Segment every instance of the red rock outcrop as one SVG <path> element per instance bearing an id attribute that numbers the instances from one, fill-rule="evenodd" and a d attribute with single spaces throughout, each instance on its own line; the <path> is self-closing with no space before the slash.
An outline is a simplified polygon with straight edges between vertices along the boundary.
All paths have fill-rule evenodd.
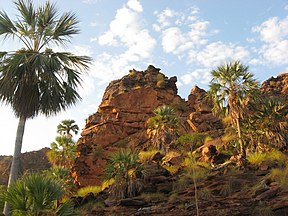
<path id="1" fill-rule="evenodd" d="M 121 148 L 136 148 L 141 149 L 148 141 L 146 126 L 147 119 L 152 117 L 154 109 L 164 104 L 169 105 L 176 110 L 181 121 L 179 133 L 216 131 L 222 128 L 221 122 L 211 113 L 212 105 L 206 96 L 206 91 L 196 86 L 192 89 L 187 102 L 177 95 L 176 77 L 167 78 L 160 70 L 151 65 L 144 71 L 131 70 L 129 74 L 118 80 L 112 81 L 107 87 L 100 105 L 97 112 L 89 117 L 78 141 L 77 146 L 78 155 L 72 171 L 75 182 L 82 186 L 100 184 L 102 180 L 101 177 L 110 154 Z"/>
<path id="2" fill-rule="evenodd" d="M 262 83 L 261 88 L 261 92 L 270 96 L 283 97 L 283 96 L 287 98 L 288 98 L 288 73 L 282 73 L 276 77 L 272 77 Z"/>
<path id="3" fill-rule="evenodd" d="M 164 104 L 171 104 L 179 102 L 182 99 L 177 95 L 176 76 L 169 79 L 156 68 L 150 65 L 145 71 L 141 71 L 131 70 L 129 74 L 118 80 L 111 82 L 106 89 L 101 103 L 97 112 L 88 118 L 85 127 L 82 132 L 81 137 L 77 143 L 78 155 L 73 168 L 73 175 L 76 181 L 82 186 L 99 184 L 101 181 L 101 175 L 107 162 L 110 153 L 120 148 L 136 147 L 143 146 L 148 140 L 145 126 L 146 122 L 152 115 L 154 109 Z"/>
<path id="4" fill-rule="evenodd" d="M 52 167 L 46 155 L 47 153 L 50 149 L 48 148 L 43 148 L 37 151 L 26 152 L 21 154 L 20 171 L 20 175 L 30 172 L 36 172 L 46 170 Z M 0 156 L 0 184 L 6 185 L 8 181 L 11 164 L 12 160 L 12 156 Z"/>
<path id="5" fill-rule="evenodd" d="M 188 97 L 188 101 L 187 103 L 189 107 L 189 115 L 187 121 L 189 125 L 194 132 L 202 132 L 211 131 L 224 128 L 220 120 L 212 114 L 212 108 L 213 106 L 211 101 L 206 97 L 207 93 L 205 90 L 201 89 L 197 86 L 194 86 L 191 91 L 190 95 Z"/>

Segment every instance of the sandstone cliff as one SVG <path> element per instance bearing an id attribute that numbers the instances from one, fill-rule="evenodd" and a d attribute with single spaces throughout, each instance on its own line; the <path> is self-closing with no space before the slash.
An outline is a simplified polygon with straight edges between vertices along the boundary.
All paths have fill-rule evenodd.
<path id="1" fill-rule="evenodd" d="M 222 127 L 220 121 L 212 115 L 211 111 L 212 105 L 206 98 L 206 92 L 196 86 L 192 90 L 187 102 L 177 95 L 176 77 L 167 78 L 158 68 L 151 65 L 144 71 L 131 70 L 129 74 L 118 80 L 112 81 L 107 87 L 100 105 L 98 111 L 87 119 L 85 127 L 77 144 L 78 157 L 73 168 L 73 177 L 79 185 L 84 186 L 98 184 L 102 181 L 101 176 L 110 153 L 120 148 L 143 148 L 148 140 L 146 132 L 146 122 L 153 114 L 154 109 L 164 104 L 172 106 L 178 113 L 179 117 L 182 119 L 181 130 L 187 132 L 203 132 L 218 129 Z"/>
<path id="2" fill-rule="evenodd" d="M 269 95 L 279 97 L 284 97 L 288 98 L 288 73 L 283 73 L 276 77 L 272 77 L 262 83 L 261 87 L 261 91 L 266 94 Z"/>

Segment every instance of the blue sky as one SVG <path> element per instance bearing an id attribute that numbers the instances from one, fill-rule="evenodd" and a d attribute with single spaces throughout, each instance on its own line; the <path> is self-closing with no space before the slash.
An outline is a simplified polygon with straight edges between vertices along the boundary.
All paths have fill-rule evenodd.
<path id="1" fill-rule="evenodd" d="M 51 47 L 56 50 L 66 50 L 82 55 L 89 55 L 94 59 L 93 64 L 87 74 L 83 76 L 83 88 L 79 90 L 83 100 L 71 109 L 56 116 L 48 118 L 40 116 L 27 122 L 24 136 L 22 152 L 36 150 L 49 145 L 53 142 L 56 135 L 56 127 L 61 120 L 69 118 L 74 119 L 82 129 L 85 124 L 85 119 L 91 114 L 96 112 L 106 86 L 112 80 L 117 79 L 128 73 L 129 69 L 145 70 L 150 63 L 159 68 L 168 76 L 178 76 L 179 95 L 186 99 L 191 89 L 195 84 L 207 90 L 210 78 L 210 71 L 225 61 L 239 60 L 244 64 L 249 66 L 251 71 L 259 81 L 263 81 L 284 71 L 288 71 L 288 0 L 282 0 L 194 0 L 60 0 L 54 0 L 60 12 L 74 11 L 80 20 L 81 33 L 72 39 L 71 43 L 64 47 Z M 16 130 L 18 121 L 9 107 L 4 105 L 0 105 L 0 134 L 1 138 L 0 149 L 0 155 L 11 154 L 13 153 Z M 16 11 L 12 0 L 0 0 L 0 9 L 6 11 L 9 16 L 15 18 Z M 22 46 L 17 42 L 0 39 L 0 50 L 14 50 Z M 41 4 L 45 0 L 34 0 L 35 5 Z"/>

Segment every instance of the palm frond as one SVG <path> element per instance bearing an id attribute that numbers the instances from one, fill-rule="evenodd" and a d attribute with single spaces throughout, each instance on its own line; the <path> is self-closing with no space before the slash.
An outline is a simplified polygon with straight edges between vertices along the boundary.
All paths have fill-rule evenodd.
<path id="1" fill-rule="evenodd" d="M 17 36 L 16 35 L 17 30 L 15 26 L 8 16 L 4 11 L 0 11 L 0 35 L 4 35 L 4 38 L 11 37 Z"/>

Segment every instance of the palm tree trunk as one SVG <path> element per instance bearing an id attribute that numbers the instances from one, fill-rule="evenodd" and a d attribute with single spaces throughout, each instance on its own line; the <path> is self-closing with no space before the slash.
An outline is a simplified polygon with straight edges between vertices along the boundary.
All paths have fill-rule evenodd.
<path id="1" fill-rule="evenodd" d="M 240 125 L 239 120 L 239 118 L 237 118 L 236 121 L 237 126 L 238 138 L 240 146 L 240 154 L 241 158 L 246 159 L 246 153 L 244 145 L 242 138 Z"/>
<path id="2" fill-rule="evenodd" d="M 196 216 L 199 216 L 199 212 L 198 199 L 198 195 L 197 184 L 196 180 L 195 171 L 193 167 L 192 170 L 193 179 L 194 187 L 194 196 L 195 200 L 196 212 Z"/>
<path id="3" fill-rule="evenodd" d="M 20 117 L 19 120 L 16 137 L 14 151 L 14 153 L 11 166 L 9 178 L 8 185 L 7 189 L 9 190 L 9 186 L 14 182 L 17 180 L 20 166 L 20 160 L 22 145 L 22 143 L 24 132 L 26 120 L 26 117 Z M 7 202 L 5 202 L 3 213 L 5 216 L 9 216 L 11 215 L 10 208 L 11 210 L 10 204 L 9 206 Z"/>

